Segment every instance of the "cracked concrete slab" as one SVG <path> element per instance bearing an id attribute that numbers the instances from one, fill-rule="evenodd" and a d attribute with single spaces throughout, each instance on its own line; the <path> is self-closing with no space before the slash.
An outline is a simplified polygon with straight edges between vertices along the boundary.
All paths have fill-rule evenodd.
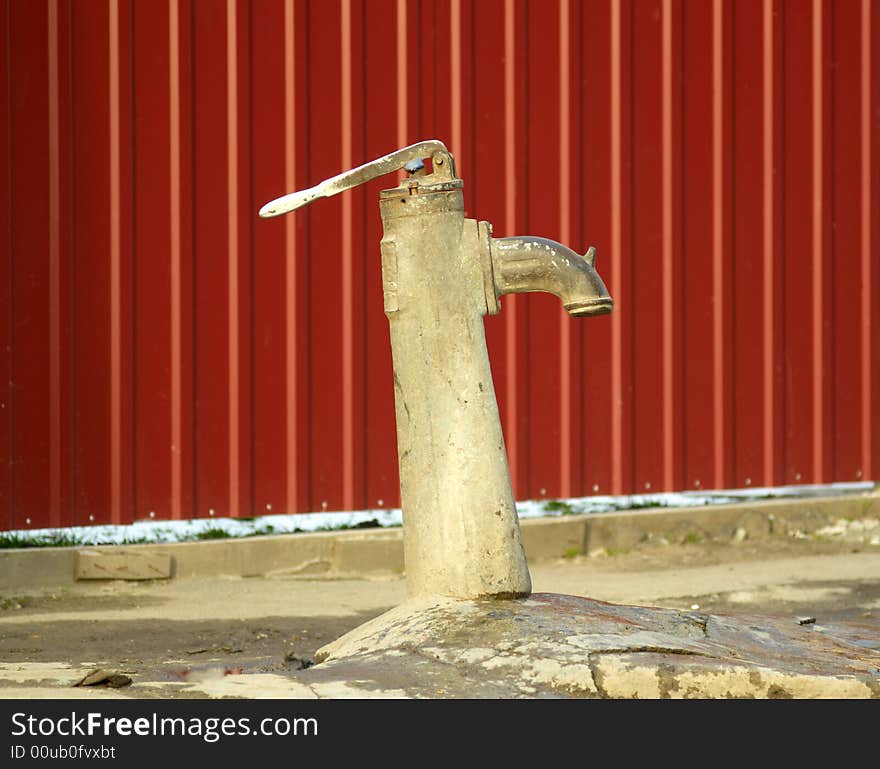
<path id="1" fill-rule="evenodd" d="M 556 594 L 541 594 L 515 601 L 458 601 L 450 599 L 423 599 L 408 602 L 376 618 L 317 651 L 318 666 L 302 673 L 302 680 L 357 677 L 364 692 L 380 690 L 389 676 L 409 697 L 429 696 L 438 691 L 457 696 L 650 698 L 667 697 L 711 698 L 726 697 L 781 698 L 880 698 L 880 641 L 872 627 L 800 625 L 793 619 L 732 617 L 661 608 L 617 605 L 581 597 Z"/>

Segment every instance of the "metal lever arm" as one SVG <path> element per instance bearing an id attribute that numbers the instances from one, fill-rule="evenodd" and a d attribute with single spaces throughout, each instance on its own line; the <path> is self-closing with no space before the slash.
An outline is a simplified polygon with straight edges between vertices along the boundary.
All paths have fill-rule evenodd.
<path id="1" fill-rule="evenodd" d="M 438 152 L 448 154 L 445 146 L 440 140 L 429 140 L 414 144 L 327 179 L 310 188 L 285 195 L 266 204 L 259 211 L 260 217 L 266 218 L 278 216 L 293 211 L 318 199 L 335 195 L 389 173 L 400 170 L 412 162 L 431 157 Z"/>

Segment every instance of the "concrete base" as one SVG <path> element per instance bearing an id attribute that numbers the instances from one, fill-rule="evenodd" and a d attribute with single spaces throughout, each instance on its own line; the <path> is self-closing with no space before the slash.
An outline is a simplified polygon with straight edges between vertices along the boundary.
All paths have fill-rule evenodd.
<path id="1" fill-rule="evenodd" d="M 855 625 L 823 626 L 807 620 L 734 617 L 658 608 L 617 605 L 580 597 L 547 593 L 520 600 L 499 601 L 416 598 L 362 625 L 317 652 L 318 665 L 301 673 L 298 681 L 314 689 L 345 682 L 364 696 L 532 698 L 541 697 L 631 698 L 880 698 L 880 640 L 872 628 Z"/>

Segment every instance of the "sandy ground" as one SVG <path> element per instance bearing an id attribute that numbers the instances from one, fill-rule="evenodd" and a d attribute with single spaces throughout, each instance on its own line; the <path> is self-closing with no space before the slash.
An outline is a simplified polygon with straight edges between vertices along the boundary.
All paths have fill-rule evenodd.
<path id="1" fill-rule="evenodd" d="M 318 648 L 406 599 L 404 579 L 314 580 L 275 577 L 93 583 L 59 591 L 0 597 L 0 697 L 62 696 L 81 668 L 94 667 L 122 671 L 133 679 L 185 681 L 205 670 L 254 673 L 290 671 L 311 659 Z M 857 531 L 828 541 L 776 539 L 761 543 L 673 545 L 647 545 L 620 555 L 569 558 L 530 565 L 534 591 L 581 595 L 616 603 L 698 609 L 711 613 L 757 613 L 830 622 L 853 622 L 880 628 L 880 549 L 875 532 Z M 155 690 L 155 696 L 198 696 L 173 687 Z M 108 696 L 122 696 L 122 690 L 104 690 Z"/>

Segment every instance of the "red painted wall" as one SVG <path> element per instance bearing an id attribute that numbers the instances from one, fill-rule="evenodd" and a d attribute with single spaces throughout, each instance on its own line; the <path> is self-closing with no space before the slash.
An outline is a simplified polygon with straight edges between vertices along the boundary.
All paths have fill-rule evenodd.
<path id="1" fill-rule="evenodd" d="M 571 320 L 551 295 L 510 296 L 486 328 L 517 498 L 877 479 L 880 462 L 880 330 L 877 295 L 880 276 L 880 6 L 871 0 L 362 0 L 0 0 L 0 249 L 0 464 L 0 528 L 395 506 L 398 499 L 391 361 L 381 288 L 377 194 L 390 178 L 274 221 L 257 219 L 260 204 L 417 140 L 439 137 L 456 155 L 469 215 L 493 222 L 496 235 L 535 234 L 598 250 L 598 266 L 617 304 L 611 317 Z"/>

